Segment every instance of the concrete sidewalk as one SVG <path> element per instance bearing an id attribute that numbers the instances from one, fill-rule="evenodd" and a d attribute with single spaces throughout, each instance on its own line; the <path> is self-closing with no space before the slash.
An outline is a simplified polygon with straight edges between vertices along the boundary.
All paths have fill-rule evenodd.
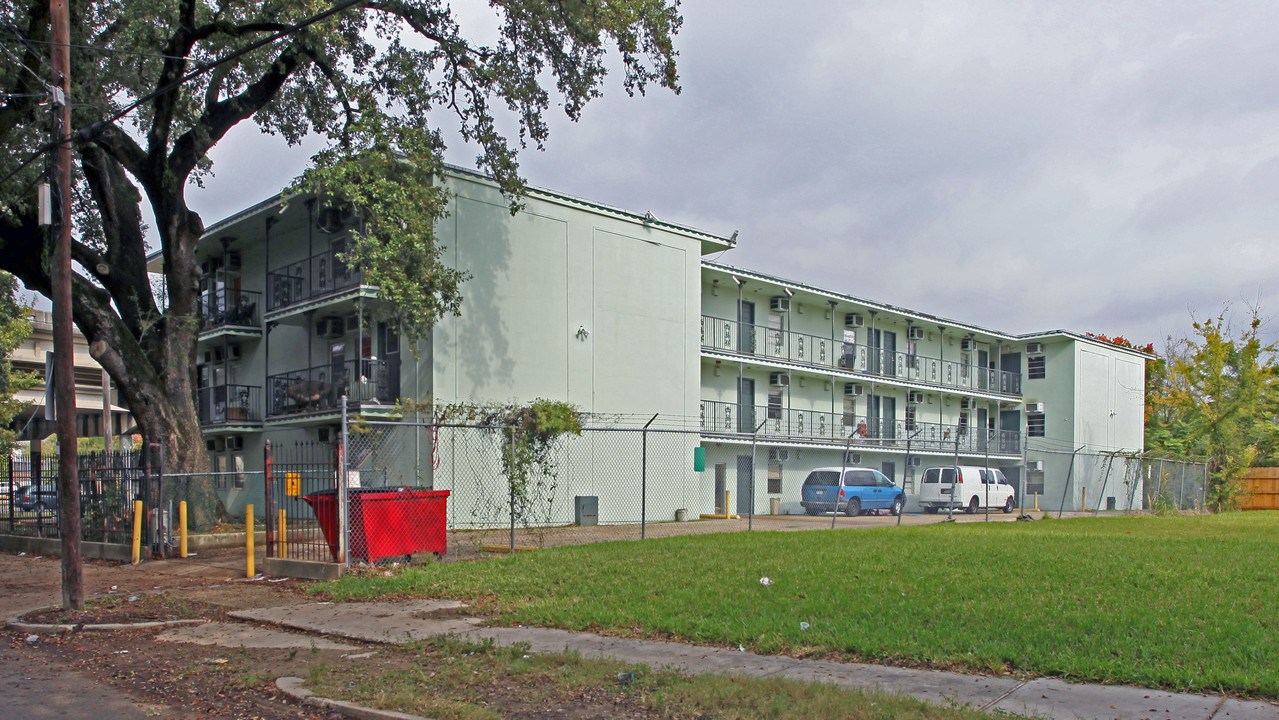
<path id="1" fill-rule="evenodd" d="M 351 603 L 314 603 L 231 612 L 237 618 L 367 642 L 402 643 L 448 633 L 467 640 L 491 639 L 499 645 L 526 643 L 536 652 L 574 650 L 587 657 L 608 657 L 658 668 L 673 668 L 693 673 L 715 673 L 824 682 L 857 689 L 874 689 L 904 694 L 937 703 L 959 703 L 990 711 L 1063 719 L 1088 718 L 1108 720 L 1279 720 L 1279 705 L 1262 702 L 1245 702 L 1218 696 L 1165 692 L 1125 686 L 1074 684 L 1052 679 L 1024 680 L 882 666 L 814 661 L 674 643 L 616 638 L 553 629 L 481 627 L 478 620 L 456 616 L 460 602 L 423 600 L 403 602 Z"/>

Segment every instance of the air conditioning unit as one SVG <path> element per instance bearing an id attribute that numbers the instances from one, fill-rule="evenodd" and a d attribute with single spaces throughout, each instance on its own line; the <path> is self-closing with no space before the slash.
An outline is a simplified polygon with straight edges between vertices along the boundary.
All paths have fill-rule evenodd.
<path id="1" fill-rule="evenodd" d="M 852 465 L 856 465 L 862 463 L 862 457 L 861 453 L 851 451 L 847 453 L 846 459 L 846 463 Z"/>
<path id="2" fill-rule="evenodd" d="M 241 346 L 237 343 L 228 344 L 227 350 L 229 359 L 232 361 L 238 361 L 242 359 Z"/>
<path id="3" fill-rule="evenodd" d="M 864 318 L 861 314 L 855 313 L 847 313 L 845 317 L 845 326 L 851 328 L 864 327 Z"/>
<path id="4" fill-rule="evenodd" d="M 975 402 L 969 398 L 961 398 L 960 405 L 961 410 L 967 410 L 971 409 L 975 406 Z"/>
<path id="5" fill-rule="evenodd" d="M 922 404 L 925 400 L 924 392 L 911 391 L 908 394 L 908 402 L 914 404 Z"/>
<path id="6" fill-rule="evenodd" d="M 847 396 L 852 396 L 854 397 L 863 395 L 863 386 L 857 383 L 845 383 L 844 390 L 844 394 Z"/>
<path id="7" fill-rule="evenodd" d="M 1026 352 L 1029 354 L 1038 354 L 1043 353 L 1043 343 L 1029 343 L 1026 347 Z"/>
<path id="8" fill-rule="evenodd" d="M 1045 403 L 1041 402 L 1036 402 L 1034 403 L 1026 403 L 1025 407 L 1026 413 L 1036 413 L 1041 414 L 1045 412 Z"/>
<path id="9" fill-rule="evenodd" d="M 789 450 L 785 448 L 772 447 L 769 452 L 769 460 L 779 462 L 785 461 L 789 459 Z"/>
<path id="10" fill-rule="evenodd" d="M 209 452 L 220 452 L 225 448 L 225 444 L 223 438 L 211 438 L 206 441 L 206 447 Z"/>
<path id="11" fill-rule="evenodd" d="M 350 213 L 336 207 L 330 206 L 321 209 L 316 217 L 316 227 L 327 234 L 333 234 L 344 230 L 347 222 L 350 218 Z"/>
<path id="12" fill-rule="evenodd" d="M 1030 472 L 1042 472 L 1044 469 L 1044 462 L 1041 460 L 1036 460 L 1034 461 L 1028 461 L 1026 465 L 1026 469 Z"/>
<path id="13" fill-rule="evenodd" d="M 225 445 L 226 449 L 230 451 L 238 451 L 243 450 L 243 440 L 241 436 L 236 435 L 226 436 Z"/>
<path id="14" fill-rule="evenodd" d="M 925 330 L 921 327 L 910 327 L 908 330 L 908 337 L 912 340 L 923 340 L 925 337 Z"/>
<path id="15" fill-rule="evenodd" d="M 922 464 L 922 457 L 918 456 L 912 456 L 910 459 L 910 465 L 913 467 L 920 467 Z"/>
<path id="16" fill-rule="evenodd" d="M 961 341 L 961 350 L 967 351 L 972 350 L 975 344 L 974 340 L 970 338 L 963 338 Z"/>
<path id="17" fill-rule="evenodd" d="M 333 316 L 334 317 L 323 317 L 316 321 L 316 333 L 317 337 L 325 337 L 332 338 L 341 336 L 344 331 L 344 322 L 342 318 Z"/>
<path id="18" fill-rule="evenodd" d="M 772 372 L 770 375 L 770 385 L 774 387 L 787 387 L 790 383 L 790 377 L 788 373 L 780 372 Z"/>
<path id="19" fill-rule="evenodd" d="M 771 298 L 770 303 L 770 309 L 779 312 L 789 312 L 791 308 L 791 299 L 786 296 L 776 296 Z"/>

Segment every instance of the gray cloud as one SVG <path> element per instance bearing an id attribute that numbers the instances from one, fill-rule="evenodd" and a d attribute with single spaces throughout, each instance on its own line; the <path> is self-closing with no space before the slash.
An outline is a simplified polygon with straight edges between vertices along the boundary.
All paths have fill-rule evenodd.
<path id="1" fill-rule="evenodd" d="M 1211 315 L 1225 302 L 1266 296 L 1279 272 L 1279 83 L 1279 40 L 1271 30 L 1274 8 L 1269 3 L 1014 2 L 994 0 L 836 3 L 816 2 L 749 4 L 704 0 L 683 5 L 686 25 L 679 39 L 683 92 L 628 100 L 615 80 L 577 125 L 555 117 L 547 153 L 525 153 L 522 166 L 531 183 L 723 233 L 741 229 L 741 244 L 722 261 L 1012 332 L 1066 327 L 1152 341 L 1188 331 L 1190 307 Z M 243 133 L 217 152 L 218 176 L 191 197 L 210 222 L 280 188 L 302 165 L 309 152 L 287 151 L 277 139 L 252 140 Z M 457 143 L 449 160 L 469 166 L 475 152 Z"/>

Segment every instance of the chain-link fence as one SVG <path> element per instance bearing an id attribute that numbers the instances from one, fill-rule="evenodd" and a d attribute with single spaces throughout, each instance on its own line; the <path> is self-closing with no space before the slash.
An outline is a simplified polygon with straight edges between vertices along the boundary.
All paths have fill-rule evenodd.
<path id="1" fill-rule="evenodd" d="M 1044 486 L 1043 482 L 1031 483 L 1031 488 L 1042 487 L 1044 492 L 1039 509 L 1060 514 L 1066 511 L 1078 512 L 1125 511 L 1167 512 L 1193 510 L 1205 507 L 1208 481 L 1208 463 L 1130 451 L 1103 452 L 1082 450 L 1050 450 L 1038 449 L 1037 453 L 1050 458 L 1054 472 L 1062 481 Z"/>

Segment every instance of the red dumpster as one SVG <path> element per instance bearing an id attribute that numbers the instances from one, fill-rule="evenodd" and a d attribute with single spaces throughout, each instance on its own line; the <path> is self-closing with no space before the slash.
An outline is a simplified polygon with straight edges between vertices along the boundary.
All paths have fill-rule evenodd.
<path id="1" fill-rule="evenodd" d="M 443 555 L 446 551 L 446 510 L 449 491 L 424 490 L 410 487 L 349 488 L 348 495 L 350 526 L 350 558 L 372 562 L 379 559 L 428 552 Z M 311 506 L 335 561 L 338 557 L 339 536 L 337 490 L 331 489 L 307 495 L 302 498 Z"/>

